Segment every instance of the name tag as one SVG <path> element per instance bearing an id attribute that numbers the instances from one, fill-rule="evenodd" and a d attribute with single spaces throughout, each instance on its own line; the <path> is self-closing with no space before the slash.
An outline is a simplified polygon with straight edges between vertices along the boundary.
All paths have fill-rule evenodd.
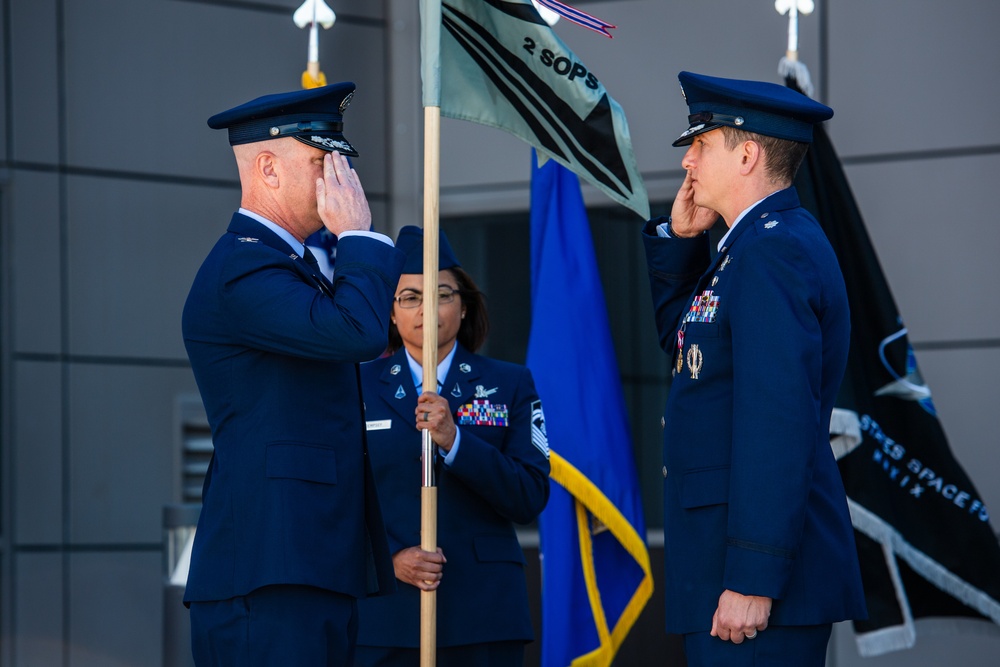
<path id="1" fill-rule="evenodd" d="M 385 420 L 366 421 L 366 431 L 382 430 L 386 430 L 391 428 L 391 419 L 383 419 Z"/>

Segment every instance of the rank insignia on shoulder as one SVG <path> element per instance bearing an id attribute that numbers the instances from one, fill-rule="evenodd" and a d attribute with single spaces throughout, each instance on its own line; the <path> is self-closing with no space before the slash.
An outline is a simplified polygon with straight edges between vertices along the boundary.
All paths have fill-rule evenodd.
<path id="1" fill-rule="evenodd" d="M 474 400 L 470 403 L 462 406 L 456 412 L 459 425 L 496 426 L 508 427 L 508 407 L 503 404 L 492 405 L 488 400 Z"/>
<path id="2" fill-rule="evenodd" d="M 260 243 L 258 238 L 243 236 L 245 237 L 238 237 L 238 241 L 242 243 Z"/>
<path id="3" fill-rule="evenodd" d="M 771 229 L 778 225 L 778 221 L 774 220 L 771 220 L 763 225 L 765 229 Z"/>

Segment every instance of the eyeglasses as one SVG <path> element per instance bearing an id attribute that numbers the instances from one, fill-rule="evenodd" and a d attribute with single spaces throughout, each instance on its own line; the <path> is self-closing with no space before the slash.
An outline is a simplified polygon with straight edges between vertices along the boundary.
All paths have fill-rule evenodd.
<path id="1" fill-rule="evenodd" d="M 423 301 L 423 294 L 415 290 L 406 290 L 394 299 L 401 309 L 411 309 L 419 307 Z M 447 304 L 453 302 L 456 296 L 461 294 L 461 290 L 454 290 L 450 288 L 440 288 L 438 292 L 438 300 L 439 304 Z"/>

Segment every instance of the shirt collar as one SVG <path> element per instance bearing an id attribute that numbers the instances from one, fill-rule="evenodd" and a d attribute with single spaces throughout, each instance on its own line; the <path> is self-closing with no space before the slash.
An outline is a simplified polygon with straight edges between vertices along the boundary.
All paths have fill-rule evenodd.
<path id="1" fill-rule="evenodd" d="M 439 363 L 437 369 L 437 376 L 438 384 L 442 384 L 443 380 L 447 375 L 458 347 L 456 342 L 453 346 L 451 351 Z M 404 348 L 409 367 L 412 375 L 415 388 L 422 386 L 423 374 L 422 365 L 418 362 L 410 355 L 409 351 Z"/>

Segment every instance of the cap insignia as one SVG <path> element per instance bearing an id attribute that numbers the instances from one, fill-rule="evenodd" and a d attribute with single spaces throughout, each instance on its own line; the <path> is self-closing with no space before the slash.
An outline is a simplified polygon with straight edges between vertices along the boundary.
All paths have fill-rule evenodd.
<path id="1" fill-rule="evenodd" d="M 343 99 L 339 106 L 339 110 L 341 114 L 342 114 L 350 104 L 354 96 L 354 92 L 352 91 Z"/>
<path id="2" fill-rule="evenodd" d="M 313 142 L 335 150 L 353 151 L 352 147 L 344 141 L 337 140 L 326 137 L 316 136 L 315 135 L 308 138 Z"/>
<path id="3" fill-rule="evenodd" d="M 686 130 L 681 134 L 681 138 L 685 137 L 691 134 L 699 131 L 705 128 L 705 124 L 701 122 L 701 124 L 691 127 Z"/>

